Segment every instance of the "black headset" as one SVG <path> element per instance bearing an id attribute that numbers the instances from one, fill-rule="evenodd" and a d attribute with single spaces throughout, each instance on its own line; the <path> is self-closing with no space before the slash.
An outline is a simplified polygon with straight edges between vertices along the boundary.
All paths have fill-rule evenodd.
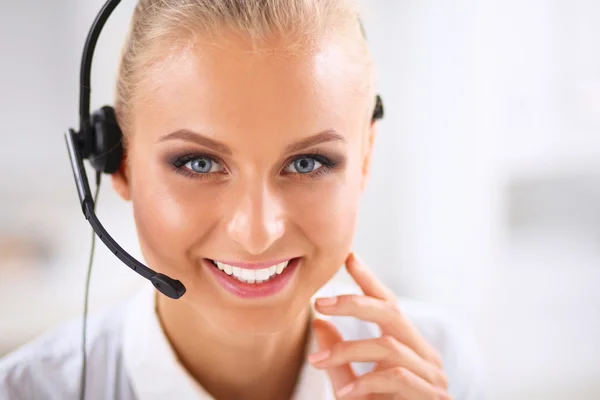
<path id="1" fill-rule="evenodd" d="M 119 4 L 121 0 L 108 0 L 104 5 L 93 23 L 86 40 L 81 63 L 80 79 L 79 132 L 69 129 L 65 136 L 66 143 L 69 155 L 82 210 L 86 218 L 91 225 L 95 233 L 112 252 L 126 265 L 143 277 L 151 281 L 158 291 L 171 298 L 177 299 L 184 295 L 186 288 L 180 281 L 156 272 L 138 261 L 123 249 L 119 245 L 108 233 L 98 219 L 95 213 L 95 203 L 91 193 L 87 175 L 82 160 L 87 159 L 96 171 L 96 179 L 98 186 L 101 174 L 112 174 L 118 172 L 121 166 L 124 153 L 122 132 L 117 122 L 114 109 L 109 106 L 105 106 L 90 115 L 90 76 L 93 54 L 102 28 L 113 11 Z M 377 94 L 372 120 L 374 121 L 383 118 L 384 110 L 381 97 Z"/>

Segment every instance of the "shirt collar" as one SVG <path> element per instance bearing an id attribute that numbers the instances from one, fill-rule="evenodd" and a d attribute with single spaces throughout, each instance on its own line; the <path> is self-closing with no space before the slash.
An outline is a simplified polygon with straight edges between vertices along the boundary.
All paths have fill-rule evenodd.
<path id="1" fill-rule="evenodd" d="M 132 300 L 129 304 L 124 323 L 123 346 L 123 355 L 126 371 L 138 400 L 162 400 L 169 398 L 188 400 L 215 400 L 193 378 L 179 361 L 164 332 L 156 313 L 156 290 L 149 285 L 141 290 Z M 313 367 L 305 361 L 292 400 L 333 400 L 334 396 L 326 373 Z M 319 350 L 311 330 L 308 347 L 309 354 Z"/>

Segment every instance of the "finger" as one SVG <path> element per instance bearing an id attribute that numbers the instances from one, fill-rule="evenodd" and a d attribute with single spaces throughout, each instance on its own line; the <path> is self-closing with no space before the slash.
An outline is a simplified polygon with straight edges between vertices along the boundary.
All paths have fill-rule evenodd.
<path id="1" fill-rule="evenodd" d="M 352 316 L 362 320 L 375 323 L 381 328 L 382 334 L 392 336 L 409 347 L 426 360 L 441 368 L 442 364 L 441 360 L 435 349 L 427 343 L 427 342 L 404 316 L 396 303 L 390 302 L 367 296 L 355 295 L 342 295 L 337 297 L 316 299 L 315 306 L 320 313 L 328 315 Z"/>
<path id="2" fill-rule="evenodd" d="M 381 326 L 384 334 L 390 334 L 409 346 L 425 359 L 440 367 L 442 366 L 442 361 L 437 353 L 421 336 L 418 332 L 400 311 L 396 297 L 390 289 L 380 281 L 364 262 L 353 251 L 346 261 L 346 267 L 348 271 L 366 295 L 386 301 L 393 310 L 395 315 L 393 319 L 394 323 Z"/>
<path id="3" fill-rule="evenodd" d="M 343 338 L 335 326 L 331 322 L 318 319 L 313 320 L 313 328 L 320 351 L 317 353 L 309 355 L 309 361 L 313 362 L 317 359 L 322 358 L 323 356 L 327 357 L 332 348 L 336 345 L 343 342 Z M 332 366 L 326 369 L 333 388 L 336 391 L 347 385 L 355 380 L 356 376 L 350 364 Z"/>
<path id="4" fill-rule="evenodd" d="M 387 286 L 383 284 L 360 258 L 353 252 L 348 257 L 345 262 L 346 268 L 349 273 L 359 286 L 365 295 L 388 301 L 395 301 L 396 296 L 394 294 Z"/>
<path id="5" fill-rule="evenodd" d="M 370 339 L 338 342 L 331 347 L 329 356 L 313 363 L 316 368 L 325 369 L 337 366 L 347 365 L 352 362 L 376 362 L 383 366 L 394 367 L 404 367 L 431 384 L 438 387 L 445 389 L 447 388 L 447 380 L 445 374 L 438 368 L 432 364 L 427 362 L 407 346 L 401 343 L 393 337 L 389 336 L 382 336 L 382 337 Z"/>
<path id="6" fill-rule="evenodd" d="M 371 394 L 392 394 L 401 395 L 403 399 L 412 400 L 452 400 L 446 391 L 433 386 L 407 369 L 400 367 L 396 367 L 382 371 L 371 372 L 363 375 L 351 384 L 339 391 L 338 394 L 341 398 L 349 398 L 359 396 L 365 396 Z"/>
<path id="7" fill-rule="evenodd" d="M 382 330 L 389 329 L 381 333 L 390 334 L 396 337 L 414 350 L 425 359 L 440 367 L 442 366 L 442 361 L 437 353 L 421 336 L 408 320 L 404 316 L 399 309 L 397 299 L 391 290 L 379 280 L 366 264 L 356 253 L 352 252 L 346 261 L 346 268 L 349 273 L 361 288 L 365 295 L 386 301 L 394 311 L 395 317 L 393 318 L 394 324 L 392 325 L 381 326 Z"/>
<path id="8" fill-rule="evenodd" d="M 359 295 L 341 295 L 336 297 L 326 298 L 318 298 L 315 302 L 315 306 L 319 312 L 325 315 L 351 316 L 366 321 L 376 323 L 383 329 L 390 329 L 398 317 L 395 307 L 391 304 L 376 298 Z"/>

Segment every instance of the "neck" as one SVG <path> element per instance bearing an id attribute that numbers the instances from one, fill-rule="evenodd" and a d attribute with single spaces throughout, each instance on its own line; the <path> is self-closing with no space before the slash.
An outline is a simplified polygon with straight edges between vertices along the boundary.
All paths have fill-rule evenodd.
<path id="1" fill-rule="evenodd" d="M 303 364 L 310 323 L 310 309 L 306 308 L 287 330 L 266 335 L 253 335 L 216 330 L 210 323 L 205 323 L 195 310 L 182 302 L 173 302 L 165 301 L 164 296 L 158 296 L 157 311 L 162 327 L 181 363 L 203 388 L 216 399 L 227 399 L 231 398 L 249 400 L 291 398 Z"/>

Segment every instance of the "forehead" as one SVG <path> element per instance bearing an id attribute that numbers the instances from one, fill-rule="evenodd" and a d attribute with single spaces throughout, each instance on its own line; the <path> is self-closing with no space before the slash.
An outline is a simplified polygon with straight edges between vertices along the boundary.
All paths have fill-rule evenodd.
<path id="1" fill-rule="evenodd" d="M 271 139 L 275 137 L 301 137 L 327 129 L 334 129 L 342 133 L 354 131 L 366 114 L 368 105 L 364 67 L 346 47 L 335 41 L 323 41 L 312 46 L 287 47 L 277 38 L 258 47 L 246 40 L 237 37 L 208 44 L 199 44 L 172 52 L 153 66 L 139 88 L 141 95 L 134 108 L 134 125 L 146 134 L 163 135 L 181 128 L 196 130 L 234 141 L 242 133 L 250 133 Z"/>

